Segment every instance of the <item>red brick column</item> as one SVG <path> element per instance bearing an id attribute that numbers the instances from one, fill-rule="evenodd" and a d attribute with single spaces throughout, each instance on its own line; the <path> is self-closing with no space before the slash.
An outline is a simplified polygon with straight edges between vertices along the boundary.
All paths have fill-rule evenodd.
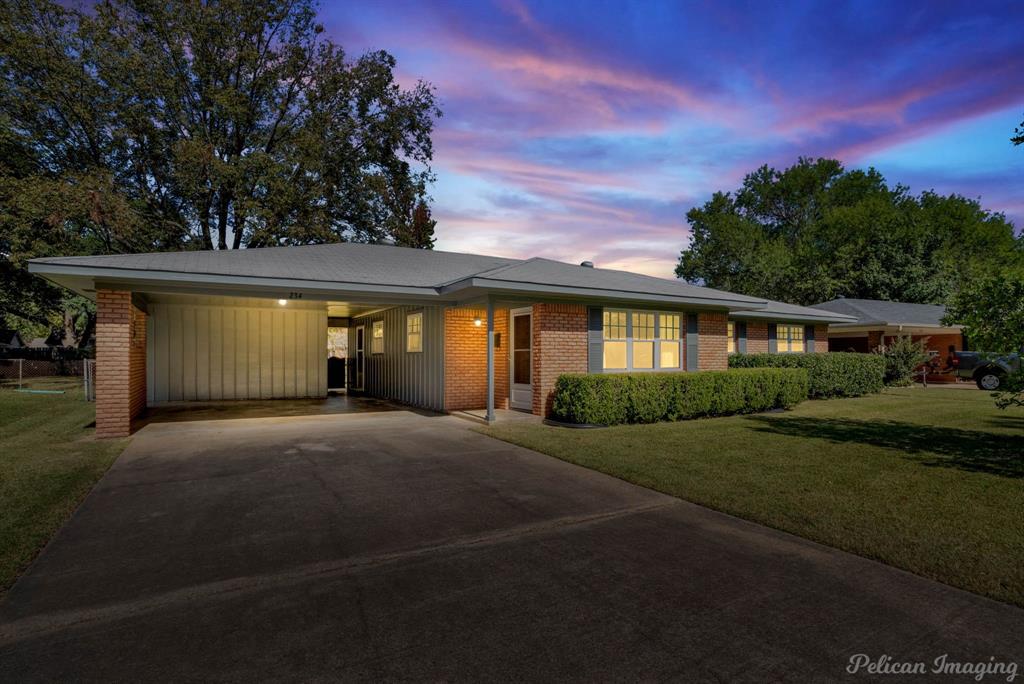
<path id="1" fill-rule="evenodd" d="M 815 352 L 829 352 L 828 333 L 828 325 L 816 325 L 814 328 L 814 332 Z"/>
<path id="2" fill-rule="evenodd" d="M 747 353 L 753 354 L 758 353 L 769 353 L 768 330 L 768 322 L 761 322 L 749 321 L 747 324 Z"/>
<path id="3" fill-rule="evenodd" d="M 486 408 L 486 388 L 487 390 L 486 361 L 487 345 L 486 310 L 449 308 L 445 310 L 444 328 L 445 380 L 445 409 L 449 411 Z M 509 349 L 512 342 L 509 333 L 509 313 L 507 309 L 495 309 L 495 332 L 501 336 L 500 345 L 495 350 L 495 408 L 508 408 L 509 398 Z M 476 318 L 481 320 L 481 326 L 474 325 Z"/>
<path id="4" fill-rule="evenodd" d="M 873 352 L 877 347 L 881 345 L 883 340 L 882 331 L 868 331 L 868 352 Z"/>
<path id="5" fill-rule="evenodd" d="M 698 370 L 726 370 L 728 366 L 728 338 L 727 331 L 728 313 L 699 313 L 698 318 Z"/>
<path id="6" fill-rule="evenodd" d="M 146 314 L 133 306 L 130 292 L 117 290 L 98 290 L 97 295 L 96 353 L 96 437 L 125 437 L 131 433 L 131 421 L 145 409 L 146 401 Z"/>
<path id="7" fill-rule="evenodd" d="M 551 412 L 553 401 L 553 390 L 558 376 L 564 373 L 584 373 L 588 371 L 587 309 L 584 305 L 568 304 L 545 304 L 533 304 L 532 323 L 533 332 L 532 413 L 546 417 Z"/>

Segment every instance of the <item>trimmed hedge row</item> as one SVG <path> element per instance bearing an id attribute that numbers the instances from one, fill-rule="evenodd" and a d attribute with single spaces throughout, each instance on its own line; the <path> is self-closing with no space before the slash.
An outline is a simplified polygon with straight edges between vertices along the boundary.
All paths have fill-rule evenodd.
<path id="1" fill-rule="evenodd" d="M 567 423 L 606 425 L 629 423 L 645 423 L 753 412 L 792 407 L 808 396 L 808 374 L 800 369 L 757 368 L 753 369 L 680 373 L 658 373 L 563 375 L 557 379 L 554 394 L 553 413 L 555 418 Z"/>
<path id="2" fill-rule="evenodd" d="M 729 356 L 729 368 L 805 368 L 809 375 L 809 398 L 850 397 L 879 392 L 883 389 L 886 363 L 882 357 L 876 354 L 866 354 L 850 352 L 826 352 L 799 354 L 734 354 Z"/>

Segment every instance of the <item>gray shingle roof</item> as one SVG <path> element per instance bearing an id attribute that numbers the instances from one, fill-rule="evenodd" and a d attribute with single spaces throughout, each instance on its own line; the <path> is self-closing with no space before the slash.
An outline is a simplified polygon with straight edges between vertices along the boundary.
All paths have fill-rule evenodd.
<path id="1" fill-rule="evenodd" d="M 835 312 L 814 307 L 808 307 L 773 301 L 769 301 L 767 306 L 756 310 L 739 312 L 734 316 L 742 318 L 776 320 L 783 321 L 787 320 L 796 321 L 833 323 L 853 323 L 857 320 L 853 316 L 839 312 Z"/>
<path id="2" fill-rule="evenodd" d="M 311 280 L 332 283 L 358 283 L 418 287 L 435 287 L 484 271 L 511 264 L 517 260 L 497 257 L 390 246 L 355 243 L 336 243 L 320 245 L 231 250 L 211 250 L 121 255 L 63 257 L 36 259 L 32 263 L 145 271 L 161 271 L 197 274 Z"/>
<path id="3" fill-rule="evenodd" d="M 849 324 L 859 326 L 866 325 L 938 327 L 942 326 L 941 320 L 945 313 L 945 307 L 940 305 L 914 304 L 880 300 L 839 298 L 831 301 L 813 305 L 812 308 L 835 312 L 855 317 L 856 321 Z"/>
<path id="4" fill-rule="evenodd" d="M 761 304 L 765 300 L 693 285 L 681 280 L 673 280 L 624 271 L 587 267 L 536 257 L 477 274 L 475 278 L 491 281 L 509 282 L 615 291 L 709 299 L 716 299 Z"/>
<path id="5" fill-rule="evenodd" d="M 95 276 L 129 278 L 135 280 L 159 280 L 162 275 L 232 278 L 290 279 L 340 285 L 377 286 L 424 288 L 436 294 L 456 291 L 460 288 L 504 285 L 506 289 L 514 289 L 515 284 L 537 286 L 554 294 L 565 294 L 564 290 L 595 291 L 613 296 L 618 292 L 639 300 L 644 296 L 678 298 L 682 301 L 737 307 L 763 305 L 764 300 L 693 285 L 677 280 L 607 269 L 589 268 L 542 258 L 523 260 L 499 257 L 356 243 L 338 243 L 324 245 L 233 250 L 176 252 L 106 256 L 45 258 L 32 261 L 33 272 L 48 275 L 47 266 L 84 270 Z"/>

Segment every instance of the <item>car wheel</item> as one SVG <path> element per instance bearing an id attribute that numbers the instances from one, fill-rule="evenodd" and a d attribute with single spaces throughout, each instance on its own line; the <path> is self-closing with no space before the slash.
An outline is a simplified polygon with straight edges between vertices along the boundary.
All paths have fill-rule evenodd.
<path id="1" fill-rule="evenodd" d="M 995 372 L 991 371 L 985 371 L 976 377 L 976 382 L 979 389 L 990 391 L 994 391 L 998 389 L 1001 383 L 1001 376 Z"/>

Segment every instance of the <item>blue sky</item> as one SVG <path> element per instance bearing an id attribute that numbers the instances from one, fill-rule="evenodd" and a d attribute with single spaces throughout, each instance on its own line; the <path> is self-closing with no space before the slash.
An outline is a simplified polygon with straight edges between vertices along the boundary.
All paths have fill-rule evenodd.
<path id="1" fill-rule="evenodd" d="M 802 156 L 834 156 L 850 167 L 875 166 L 893 183 L 980 198 L 985 207 L 1003 212 L 1024 228 L 1024 146 L 1014 148 L 1008 140 L 1024 116 L 1024 2 L 746 2 L 527 2 L 520 0 L 457 2 L 379 0 L 374 2 L 325 4 L 322 15 L 328 34 L 353 56 L 371 49 L 386 49 L 397 57 L 400 82 L 428 81 L 436 87 L 445 114 L 434 132 L 436 183 L 432 188 L 438 248 L 522 257 L 539 255 L 669 276 L 689 236 L 683 213 L 718 190 L 733 190 L 746 173 L 765 163 L 783 168 Z"/>

